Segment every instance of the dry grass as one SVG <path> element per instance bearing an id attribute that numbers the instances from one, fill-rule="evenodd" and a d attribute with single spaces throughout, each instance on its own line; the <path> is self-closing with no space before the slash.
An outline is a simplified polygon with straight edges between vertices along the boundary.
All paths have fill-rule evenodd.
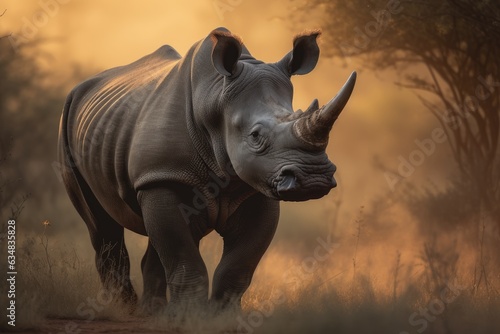
<path id="1" fill-rule="evenodd" d="M 394 231 L 394 235 L 386 236 L 386 243 L 378 241 L 373 229 L 363 227 L 358 218 L 354 220 L 351 233 L 335 240 L 322 237 L 303 249 L 291 252 L 279 242 L 275 243 L 261 263 L 255 275 L 252 285 L 243 300 L 243 314 L 224 314 L 214 318 L 201 312 L 186 316 L 182 310 L 148 320 L 144 325 L 151 329 L 190 333 L 326 333 L 500 333 L 500 272 L 492 250 L 483 237 L 479 245 L 471 245 L 460 239 L 440 236 L 416 241 L 411 246 L 401 250 L 399 242 L 387 242 L 397 236 L 405 241 L 405 233 Z M 123 321 L 130 318 L 128 312 L 115 301 L 110 301 L 100 283 L 91 257 L 80 256 L 72 247 L 57 244 L 41 230 L 40 235 L 26 238 L 18 249 L 18 291 L 23 291 L 18 297 L 18 328 L 39 328 L 47 318 L 80 319 L 89 322 L 100 319 Z M 200 245 L 211 274 L 219 258 L 222 244 L 217 238 L 213 237 Z M 140 292 L 140 280 L 134 279 L 134 283 Z M 407 234 L 414 232 L 408 227 Z"/>

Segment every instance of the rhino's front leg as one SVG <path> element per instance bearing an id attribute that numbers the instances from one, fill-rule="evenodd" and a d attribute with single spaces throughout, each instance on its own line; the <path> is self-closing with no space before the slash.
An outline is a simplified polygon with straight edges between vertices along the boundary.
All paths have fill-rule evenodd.
<path id="1" fill-rule="evenodd" d="M 259 193 L 246 200 L 228 220 L 223 230 L 218 231 L 224 239 L 224 248 L 221 260 L 214 274 L 212 295 L 211 301 L 219 307 L 225 308 L 229 306 L 240 307 L 242 294 L 248 289 L 255 270 L 261 258 L 267 249 L 275 233 L 279 217 L 279 202 L 268 198 Z"/>
<path id="2" fill-rule="evenodd" d="M 168 189 L 150 189 L 140 191 L 138 195 L 146 230 L 152 245 L 157 252 L 164 269 L 168 288 L 170 293 L 170 303 L 193 303 L 201 305 L 206 303 L 208 298 L 208 276 L 206 268 L 198 249 L 197 242 L 193 238 L 189 228 L 182 216 L 179 206 L 184 198 L 189 199 L 189 191 L 182 191 L 181 186 L 177 186 L 175 191 Z"/>
<path id="3" fill-rule="evenodd" d="M 141 311 L 147 314 L 152 314 L 162 312 L 167 303 L 166 296 L 166 286 L 167 288 L 165 273 L 164 269 L 158 254 L 150 242 L 148 242 L 148 247 L 141 262 L 141 267 L 143 278 L 143 293 L 141 303 Z"/>

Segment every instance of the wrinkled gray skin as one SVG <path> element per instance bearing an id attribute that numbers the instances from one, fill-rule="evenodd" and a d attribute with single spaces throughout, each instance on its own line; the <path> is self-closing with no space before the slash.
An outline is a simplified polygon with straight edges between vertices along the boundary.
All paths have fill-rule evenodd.
<path id="1" fill-rule="evenodd" d="M 131 64 L 108 70 L 78 85 L 67 98 L 60 124 L 59 151 L 63 179 L 71 200 L 87 225 L 96 255 L 96 265 L 102 281 L 108 289 L 119 288 L 123 300 L 136 304 L 137 298 L 129 278 L 130 264 L 124 241 L 124 228 L 149 237 L 149 244 L 141 264 L 144 281 L 143 308 L 150 311 L 165 303 L 167 286 L 173 303 L 184 302 L 202 304 L 208 301 L 208 275 L 198 249 L 200 239 L 215 229 L 224 239 L 223 255 L 214 275 L 211 301 L 218 306 L 238 305 L 262 256 L 273 238 L 279 217 L 279 200 L 303 201 L 324 196 L 336 185 L 333 176 L 335 169 L 325 153 L 328 135 L 334 121 L 347 101 L 354 85 L 355 73 L 335 99 L 319 110 L 317 100 L 305 112 L 292 110 L 292 75 L 309 73 L 315 66 L 319 55 L 315 32 L 295 37 L 293 50 L 277 63 L 267 64 L 253 58 L 240 41 L 224 28 L 219 28 L 197 43 L 182 57 L 169 45 Z"/>

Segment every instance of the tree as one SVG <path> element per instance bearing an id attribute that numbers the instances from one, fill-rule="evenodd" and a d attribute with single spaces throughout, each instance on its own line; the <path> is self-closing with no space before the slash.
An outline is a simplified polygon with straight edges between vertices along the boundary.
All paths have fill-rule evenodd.
<path id="1" fill-rule="evenodd" d="M 7 34 L 0 34 L 0 56 L 0 214 L 3 218 L 24 201 L 29 194 L 35 195 L 30 199 L 30 205 L 35 206 L 44 199 L 59 194 L 58 190 L 60 186 L 50 164 L 56 159 L 57 132 L 60 113 L 67 89 L 61 87 L 60 82 L 53 83 L 46 71 L 42 69 L 38 62 L 44 55 L 37 48 L 39 42 L 35 41 L 13 48 Z M 38 219 L 32 215 L 29 219 Z"/>
<path id="2" fill-rule="evenodd" d="M 351 57 L 361 57 L 370 68 L 376 70 L 395 69 L 402 74 L 400 85 L 414 90 L 425 107 L 436 117 L 447 136 L 449 144 L 462 179 L 467 181 L 469 198 L 477 198 L 481 206 L 500 224 L 500 152 L 499 148 L 500 120 L 500 31 L 500 2 L 493 0 L 444 0 L 440 1 L 426 0 L 355 0 L 349 1 L 311 0 L 305 5 L 309 8 L 320 8 L 322 15 L 322 25 L 327 53 L 331 56 L 343 57 L 346 62 Z"/>

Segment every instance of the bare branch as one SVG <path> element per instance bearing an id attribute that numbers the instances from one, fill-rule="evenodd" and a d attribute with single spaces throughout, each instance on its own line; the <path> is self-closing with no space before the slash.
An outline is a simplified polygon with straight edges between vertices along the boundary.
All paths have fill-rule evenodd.
<path id="1" fill-rule="evenodd" d="M 7 38 L 5 37 L 10 37 L 12 35 L 12 31 L 11 33 L 1 36 L 0 35 L 0 39 Z M 7 9 L 5 9 L 0 15 L 0 17 L 4 16 L 5 12 L 6 14 Z"/>

